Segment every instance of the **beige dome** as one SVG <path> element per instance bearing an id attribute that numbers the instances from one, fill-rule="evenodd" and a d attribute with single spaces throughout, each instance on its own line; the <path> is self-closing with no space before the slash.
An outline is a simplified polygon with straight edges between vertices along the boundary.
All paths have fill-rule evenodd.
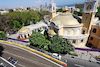
<path id="1" fill-rule="evenodd" d="M 60 14 L 52 19 L 53 20 L 50 20 L 55 22 L 55 24 L 64 25 L 62 26 L 69 25 L 78 25 L 80 23 L 76 20 L 78 19 L 75 19 L 71 13 L 62 13 Z"/>
<path id="2" fill-rule="evenodd" d="M 17 32 L 21 33 L 24 33 L 29 31 L 31 29 L 27 28 L 24 27 L 22 28 Z"/>
<path id="3" fill-rule="evenodd" d="M 53 31 L 55 30 L 49 30 L 49 34 L 55 35 L 57 34 Z"/>

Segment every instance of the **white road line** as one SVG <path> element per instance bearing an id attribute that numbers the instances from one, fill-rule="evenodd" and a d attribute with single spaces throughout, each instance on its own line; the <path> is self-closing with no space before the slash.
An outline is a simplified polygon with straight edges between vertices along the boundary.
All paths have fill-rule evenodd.
<path id="1" fill-rule="evenodd" d="M 53 67 L 51 66 L 46 64 L 36 61 L 29 59 L 28 59 L 25 57 L 20 56 L 6 51 L 3 51 L 3 52 L 14 56 L 28 61 L 36 63 L 36 64 L 40 64 L 48 67 Z"/>
<path id="2" fill-rule="evenodd" d="M 21 64 L 17 64 L 17 65 L 23 67 L 27 67 Z"/>
<path id="3" fill-rule="evenodd" d="M 74 64 L 75 66 L 80 67 L 86 67 L 78 64 Z"/>
<path id="4" fill-rule="evenodd" d="M 13 48 L 11 49 L 18 50 L 17 48 Z"/>

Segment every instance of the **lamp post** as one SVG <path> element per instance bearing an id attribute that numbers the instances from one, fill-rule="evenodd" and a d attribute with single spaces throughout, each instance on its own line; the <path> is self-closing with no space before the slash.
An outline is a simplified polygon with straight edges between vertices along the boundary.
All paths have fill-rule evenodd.
<path id="1" fill-rule="evenodd" d="M 92 56 L 92 55 L 93 54 L 89 53 L 91 55 L 89 59 L 90 60 Z"/>
<path id="2" fill-rule="evenodd" d="M 89 51 L 90 50 L 87 50 L 87 56 Z"/>
<path id="3" fill-rule="evenodd" d="M 80 58 L 82 58 L 82 54 L 84 54 L 82 51 Z"/>

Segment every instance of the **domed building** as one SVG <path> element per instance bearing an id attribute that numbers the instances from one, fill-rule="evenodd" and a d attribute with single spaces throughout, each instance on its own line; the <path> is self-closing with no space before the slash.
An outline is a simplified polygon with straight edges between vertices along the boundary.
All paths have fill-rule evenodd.
<path id="1" fill-rule="evenodd" d="M 17 39 L 20 40 L 25 40 L 29 38 L 29 36 L 33 35 L 32 34 L 32 31 L 34 31 L 38 32 L 38 30 L 42 30 L 41 34 L 45 33 L 43 32 L 47 29 L 47 25 L 43 22 L 41 21 L 36 24 L 34 24 L 27 26 L 22 27 L 18 32 L 19 35 L 18 35 Z"/>
<path id="2" fill-rule="evenodd" d="M 85 47 L 85 45 L 86 45 L 90 30 L 91 30 L 91 25 L 97 22 L 98 20 L 98 18 L 94 18 L 96 11 L 97 13 L 97 9 L 98 1 L 96 0 L 86 0 L 85 3 L 84 7 L 83 14 L 82 18 L 80 18 L 77 16 L 69 12 L 68 8 L 66 7 L 63 8 L 63 12 L 61 13 L 56 13 L 56 4 L 52 2 L 50 5 L 49 10 L 49 15 L 44 16 L 44 20 L 47 24 L 48 26 L 48 30 L 47 30 L 50 37 L 52 37 L 52 36 L 57 34 L 63 38 L 70 41 L 72 44 L 73 45 L 76 47 L 80 48 L 81 47 Z"/>

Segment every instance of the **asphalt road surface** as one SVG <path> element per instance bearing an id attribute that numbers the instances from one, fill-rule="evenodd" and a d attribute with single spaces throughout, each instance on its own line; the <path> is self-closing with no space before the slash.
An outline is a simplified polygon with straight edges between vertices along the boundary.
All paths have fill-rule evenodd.
<path id="1" fill-rule="evenodd" d="M 66 67 L 100 67 L 100 64 L 99 64 L 92 62 L 87 61 L 78 59 L 67 57 L 66 58 L 64 55 L 63 60 L 67 60 L 67 62 L 68 66 Z"/>
<path id="2" fill-rule="evenodd" d="M 2 56 L 3 58 L 8 59 L 8 57 L 12 57 L 17 60 L 18 60 L 18 64 L 17 62 L 16 67 L 60 67 L 58 65 L 54 64 L 53 63 L 46 60 L 33 54 L 18 48 L 10 46 L 4 45 L 3 46 L 4 48 Z"/>

